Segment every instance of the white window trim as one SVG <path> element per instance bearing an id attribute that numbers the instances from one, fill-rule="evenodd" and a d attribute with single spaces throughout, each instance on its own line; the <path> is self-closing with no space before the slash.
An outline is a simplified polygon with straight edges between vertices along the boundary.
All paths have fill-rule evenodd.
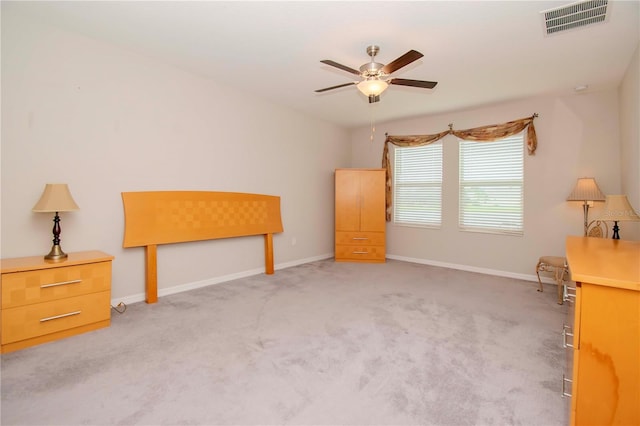
<path id="1" fill-rule="evenodd" d="M 423 228 L 438 229 L 442 228 L 442 199 L 443 177 L 443 151 L 442 140 L 435 143 L 419 147 L 394 147 L 394 163 L 393 176 L 394 180 L 393 193 L 393 223 L 398 226 L 417 227 Z M 410 188 L 420 189 L 428 191 L 422 196 L 434 200 L 437 198 L 437 213 L 433 214 L 426 218 L 418 218 L 419 214 L 406 210 L 405 209 L 404 213 L 397 208 L 404 203 L 399 199 L 401 190 Z M 402 167 L 407 168 L 398 164 L 401 159 L 397 152 L 404 150 L 419 150 L 422 148 L 421 156 L 413 160 L 416 173 L 415 182 L 399 182 L 399 177 L 408 178 L 403 172 Z M 434 165 L 435 169 L 427 170 L 421 169 L 427 173 L 420 174 L 419 168 L 423 164 L 429 168 L 429 164 Z M 418 220 L 412 221 L 410 215 L 415 215 Z M 410 162 L 405 165 L 410 167 Z"/>
<path id="2" fill-rule="evenodd" d="M 458 191 L 459 207 L 458 226 L 461 231 L 520 236 L 524 235 L 524 132 L 500 140 L 510 144 L 495 145 L 500 142 L 480 142 L 459 140 L 459 180 Z M 475 217 L 467 212 L 469 207 L 474 206 L 463 199 L 470 187 L 489 189 L 490 188 L 502 188 L 506 190 L 504 206 L 495 209 L 504 209 L 506 205 L 510 204 L 519 210 L 519 217 L 506 214 L 502 217 L 498 214 L 492 217 L 493 222 L 483 222 L 482 214 Z M 496 159 L 497 163 L 487 163 L 486 168 L 479 162 L 475 164 L 471 163 L 465 168 L 464 156 L 473 154 L 481 156 L 480 161 L 484 158 L 491 158 Z M 521 160 L 518 164 L 500 164 L 499 159 L 501 155 Z M 486 175 L 490 176 L 493 172 L 495 176 L 483 181 L 480 176 Z M 491 210 L 491 206 L 477 204 L 479 208 L 483 208 Z M 466 170 L 469 179 L 463 181 Z M 501 226 L 498 222 L 502 220 L 506 225 Z"/>

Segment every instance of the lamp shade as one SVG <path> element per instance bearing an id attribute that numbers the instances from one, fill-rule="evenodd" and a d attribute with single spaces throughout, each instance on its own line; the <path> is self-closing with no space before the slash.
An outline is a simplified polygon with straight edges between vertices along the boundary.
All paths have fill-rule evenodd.
<path id="1" fill-rule="evenodd" d="M 594 178 L 586 177 L 584 178 L 579 178 L 573 190 L 569 196 L 568 195 L 567 201 L 605 201 L 605 195 L 601 191 L 598 186 Z"/>
<path id="2" fill-rule="evenodd" d="M 70 192 L 67 184 L 46 184 L 40 199 L 35 205 L 32 210 L 34 212 L 59 212 L 80 210 L 78 206 L 73 199 Z"/>
<path id="3" fill-rule="evenodd" d="M 626 195 L 607 195 L 604 207 L 599 218 L 600 220 L 609 221 L 640 221 L 640 217 L 633 209 L 628 200 Z"/>
<path id="4" fill-rule="evenodd" d="M 388 83 L 382 80 L 375 78 L 371 78 L 373 79 L 368 79 L 358 83 L 357 87 L 364 95 L 369 96 L 379 96 L 388 87 Z"/>

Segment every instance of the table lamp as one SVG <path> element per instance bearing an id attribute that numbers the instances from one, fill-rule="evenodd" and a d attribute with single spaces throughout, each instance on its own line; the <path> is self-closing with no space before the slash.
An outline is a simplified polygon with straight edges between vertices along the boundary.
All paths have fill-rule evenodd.
<path id="1" fill-rule="evenodd" d="M 584 236 L 587 236 L 589 224 L 588 223 L 588 211 L 590 206 L 592 206 L 594 201 L 605 201 L 605 196 L 600 190 L 594 178 L 588 177 L 583 178 L 579 178 L 573 190 L 566 200 L 569 201 L 583 201 L 584 221 Z"/>
<path id="2" fill-rule="evenodd" d="M 72 197 L 68 188 L 67 184 L 46 184 L 40 199 L 35 205 L 32 210 L 34 212 L 55 212 L 53 231 L 53 245 L 50 252 L 43 257 L 47 260 L 64 260 L 68 255 L 61 250 L 60 241 L 60 236 L 61 230 L 59 212 L 74 211 L 79 209 Z"/>
<path id="3" fill-rule="evenodd" d="M 640 221 L 640 217 L 633 209 L 628 200 L 626 195 L 607 195 L 604 208 L 600 216 L 600 220 L 609 221 L 614 221 L 613 234 L 612 239 L 620 239 L 618 223 L 620 221 Z"/>

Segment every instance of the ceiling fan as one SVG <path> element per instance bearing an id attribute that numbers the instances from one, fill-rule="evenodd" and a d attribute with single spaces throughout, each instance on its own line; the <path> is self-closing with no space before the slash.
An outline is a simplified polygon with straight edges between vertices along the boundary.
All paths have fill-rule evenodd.
<path id="1" fill-rule="evenodd" d="M 396 78 L 389 78 L 389 75 L 401 68 L 424 56 L 420 52 L 413 50 L 408 51 L 408 52 L 386 65 L 375 62 L 375 57 L 379 51 L 379 46 L 372 45 L 367 47 L 366 52 L 371 57 L 371 61 L 363 65 L 357 70 L 330 60 L 321 60 L 321 62 L 358 76 L 363 80 L 338 85 L 314 91 L 319 93 L 347 86 L 354 85 L 369 99 L 369 103 L 379 102 L 380 98 L 380 94 L 391 84 L 431 89 L 437 85 L 437 82 Z"/>

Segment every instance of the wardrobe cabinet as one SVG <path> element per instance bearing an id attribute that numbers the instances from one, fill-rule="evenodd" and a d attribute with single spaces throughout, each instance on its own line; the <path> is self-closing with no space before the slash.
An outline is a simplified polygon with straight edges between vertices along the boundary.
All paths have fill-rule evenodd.
<path id="1" fill-rule="evenodd" d="M 336 169 L 335 174 L 335 261 L 380 263 L 385 261 L 385 231 L 386 227 L 385 212 L 385 169 Z"/>
<path id="2" fill-rule="evenodd" d="M 597 238 L 568 237 L 566 248 L 568 263 L 576 289 L 575 305 L 573 322 L 563 334 L 570 334 L 571 364 L 567 366 L 572 371 L 571 380 L 565 379 L 564 394 L 571 397 L 571 425 L 640 425 L 640 242 Z"/>

